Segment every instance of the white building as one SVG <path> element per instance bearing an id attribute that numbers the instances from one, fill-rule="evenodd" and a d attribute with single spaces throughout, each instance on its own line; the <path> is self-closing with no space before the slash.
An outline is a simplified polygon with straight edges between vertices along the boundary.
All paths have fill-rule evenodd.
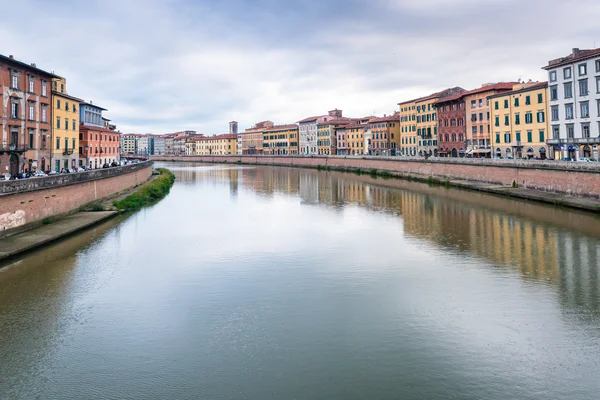
<path id="1" fill-rule="evenodd" d="M 152 135 L 139 135 L 137 138 L 136 154 L 144 156 L 149 156 L 147 155 L 153 154 L 154 148 L 154 141 Z"/>
<path id="2" fill-rule="evenodd" d="M 543 69 L 548 70 L 550 131 L 550 136 L 547 141 L 549 145 L 554 146 L 555 158 L 559 159 L 564 158 L 577 160 L 582 157 L 588 157 L 599 158 L 600 132 L 600 48 L 592 50 L 582 50 L 575 48 L 570 55 L 550 61 Z"/>
<path id="3" fill-rule="evenodd" d="M 316 155 L 319 153 L 318 142 L 318 124 L 321 123 L 326 122 L 330 119 L 342 118 L 342 110 L 334 109 L 336 110 L 329 111 L 327 115 L 311 117 L 306 118 L 298 122 L 299 126 L 299 154 L 304 155 Z"/>

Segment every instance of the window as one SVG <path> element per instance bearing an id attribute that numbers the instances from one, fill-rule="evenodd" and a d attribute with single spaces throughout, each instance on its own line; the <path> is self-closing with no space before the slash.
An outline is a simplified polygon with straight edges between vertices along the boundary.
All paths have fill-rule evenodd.
<path id="1" fill-rule="evenodd" d="M 509 133 L 505 133 L 504 136 L 504 142 L 506 143 L 510 143 L 511 141 L 511 134 Z"/>
<path id="2" fill-rule="evenodd" d="M 28 139 L 29 137 L 28 145 L 29 149 L 33 149 L 34 147 L 34 131 L 33 129 L 29 129 L 28 132 Z"/>
<path id="3" fill-rule="evenodd" d="M 479 99 L 479 107 L 483 107 L 483 99 Z"/>
<path id="4" fill-rule="evenodd" d="M 531 112 L 527 112 L 525 116 L 525 123 L 527 124 L 531 124 L 533 122 L 532 119 L 532 114 Z"/>
<path id="5" fill-rule="evenodd" d="M 543 103 L 543 95 L 544 94 L 540 93 L 538 95 L 538 102 L 539 104 Z"/>
<path id="6" fill-rule="evenodd" d="M 474 126 L 472 128 L 472 134 L 477 134 L 477 128 L 478 127 Z"/>
<path id="7" fill-rule="evenodd" d="M 567 98 L 572 98 L 572 83 L 569 82 L 564 84 L 564 97 Z"/>
<path id="8" fill-rule="evenodd" d="M 500 134 L 498 133 L 496 133 L 495 138 L 495 143 L 500 143 Z"/>
<path id="9" fill-rule="evenodd" d="M 515 124 L 518 125 L 520 124 L 520 114 L 518 113 L 516 114 L 515 115 Z"/>
<path id="10" fill-rule="evenodd" d="M 47 132 L 46 130 L 42 130 L 41 133 L 42 144 L 41 145 L 41 149 L 44 150 L 46 149 L 46 142 Z"/>
<path id="11" fill-rule="evenodd" d="M 565 118 L 568 119 L 573 119 L 573 104 L 571 103 L 565 105 Z"/>
<path id="12" fill-rule="evenodd" d="M 77 112 L 77 109 L 75 104 L 73 104 L 72 107 L 73 112 Z"/>
<path id="13" fill-rule="evenodd" d="M 19 104 L 15 102 L 12 102 L 11 105 L 11 118 L 14 119 L 18 119 L 19 117 Z"/>
<path id="14" fill-rule="evenodd" d="M 550 97 L 551 101 L 554 101 L 558 100 L 558 90 L 557 86 L 551 86 L 550 89 Z"/>
<path id="15" fill-rule="evenodd" d="M 560 126 L 558 125 L 553 125 L 552 130 L 553 135 L 553 139 L 555 139 L 556 140 L 560 138 Z"/>
<path id="16" fill-rule="evenodd" d="M 471 105 L 472 108 L 476 108 L 477 104 L 476 100 L 472 100 Z"/>
<path id="17" fill-rule="evenodd" d="M 57 81 L 53 81 L 53 90 L 55 90 L 56 92 L 57 88 Z"/>
<path id="18" fill-rule="evenodd" d="M 495 126 L 500 126 L 499 117 L 500 116 L 496 116 L 495 119 Z"/>
<path id="19" fill-rule="evenodd" d="M 504 107 L 505 109 L 509 107 L 509 101 L 510 100 L 506 99 L 504 101 Z"/>
<path id="20" fill-rule="evenodd" d="M 60 137 L 57 137 L 56 140 L 56 149 L 59 150 L 60 148 Z"/>
<path id="21" fill-rule="evenodd" d="M 564 79 L 570 79 L 571 77 L 571 68 L 569 67 L 563 69 L 563 75 Z"/>
<path id="22" fill-rule="evenodd" d="M 559 111 L 558 106 L 552 106 L 551 109 L 551 117 L 552 121 L 558 121 L 559 119 Z"/>
<path id="23" fill-rule="evenodd" d="M 57 116 L 56 123 L 56 128 L 59 129 L 60 129 L 60 125 L 62 124 L 60 124 L 61 120 L 60 117 Z"/>
<path id="24" fill-rule="evenodd" d="M 61 103 L 60 99 L 57 99 L 56 108 L 59 109 L 61 108 Z"/>
<path id="25" fill-rule="evenodd" d="M 509 115 L 505 115 L 505 124 L 503 125 L 508 126 L 510 125 L 510 122 Z"/>
<path id="26" fill-rule="evenodd" d="M 69 104 L 66 100 L 65 102 L 65 110 L 68 111 L 69 111 Z"/>
<path id="27" fill-rule="evenodd" d="M 587 102 L 582 102 L 580 103 L 581 113 L 581 118 L 589 118 L 589 102 L 585 101 Z"/>
<path id="28" fill-rule="evenodd" d="M 61 93 L 64 93 L 64 85 L 65 84 L 61 83 L 61 91 L 60 89 Z"/>
<path id="29" fill-rule="evenodd" d="M 47 95 L 47 83 L 46 81 L 42 81 L 42 96 L 46 97 Z"/>
<path id="30" fill-rule="evenodd" d="M 35 120 L 34 109 L 34 104 L 35 103 L 31 102 L 29 104 L 29 120 L 33 121 Z"/>
<path id="31" fill-rule="evenodd" d="M 496 111 L 497 110 L 499 109 L 499 102 L 497 101 L 495 101 L 495 107 L 494 105 Z"/>
<path id="32" fill-rule="evenodd" d="M 74 118 L 72 121 L 72 130 L 75 131 L 76 129 L 76 121 Z"/>
<path id="33" fill-rule="evenodd" d="M 600 93 L 600 76 L 598 77 L 596 77 L 596 89 L 597 93 Z"/>
<path id="34" fill-rule="evenodd" d="M 514 105 L 515 107 L 519 107 L 519 99 L 520 98 L 516 97 L 514 99 Z"/>
<path id="35" fill-rule="evenodd" d="M 65 118 L 65 130 L 68 130 L 69 128 L 69 119 L 67 118 Z"/>
<path id="36" fill-rule="evenodd" d="M 480 125 L 480 134 L 483 134 L 484 132 L 484 126 L 482 125 Z M 489 129 L 489 124 L 488 127 Z"/>
<path id="37" fill-rule="evenodd" d="M 600 60 L 596 60 L 595 63 L 596 68 L 596 72 L 600 72 Z"/>
<path id="38" fill-rule="evenodd" d="M 579 92 L 580 96 L 587 96 L 588 94 L 588 80 L 586 79 L 584 79 L 579 81 Z"/>
<path id="39" fill-rule="evenodd" d="M 18 75 L 13 73 L 12 75 L 11 73 L 11 89 L 15 89 L 18 90 L 19 88 L 19 77 Z"/>
<path id="40" fill-rule="evenodd" d="M 31 77 L 29 79 L 29 91 L 30 93 L 34 93 L 34 89 L 35 85 L 34 84 L 34 79 L 35 78 Z"/>
<path id="41" fill-rule="evenodd" d="M 544 123 L 545 121 L 545 112 L 541 110 L 537 112 L 537 122 L 540 123 Z"/>
<path id="42" fill-rule="evenodd" d="M 590 138 L 590 127 L 589 123 L 583 123 L 582 126 L 582 137 L 585 138 Z"/>
<path id="43" fill-rule="evenodd" d="M 545 131 L 543 130 L 539 130 L 539 142 L 543 143 L 544 141 L 545 143 Z"/>
<path id="44" fill-rule="evenodd" d="M 65 138 L 64 140 L 65 148 L 64 146 L 65 150 L 68 150 L 68 138 Z"/>
<path id="45" fill-rule="evenodd" d="M 528 105 L 532 104 L 531 103 L 531 98 L 530 96 L 526 96 L 525 104 Z"/>
<path id="46" fill-rule="evenodd" d="M 527 142 L 531 143 L 532 141 L 532 131 L 527 131 Z"/>
<path id="47" fill-rule="evenodd" d="M 516 141 L 519 142 L 521 141 L 521 135 L 520 131 L 517 131 L 516 133 L 515 131 Z"/>
<path id="48" fill-rule="evenodd" d="M 574 125 L 572 124 L 568 124 L 566 125 L 567 131 L 567 138 L 572 139 L 574 138 Z"/>
<path id="49" fill-rule="evenodd" d="M 47 107 L 46 105 L 42 105 L 42 116 L 41 118 L 42 122 L 47 122 Z"/>
<path id="50" fill-rule="evenodd" d="M 579 76 L 583 76 L 587 75 L 587 63 L 583 63 L 578 65 L 579 75 Z"/>
<path id="51" fill-rule="evenodd" d="M 551 71 L 549 74 L 549 79 L 551 82 L 555 82 L 557 80 L 557 76 L 556 71 Z"/>

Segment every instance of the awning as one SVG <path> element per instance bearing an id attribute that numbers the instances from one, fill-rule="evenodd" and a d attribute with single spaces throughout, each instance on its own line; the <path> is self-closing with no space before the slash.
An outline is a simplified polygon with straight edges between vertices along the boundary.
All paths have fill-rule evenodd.
<path id="1" fill-rule="evenodd" d="M 491 149 L 476 149 L 472 151 L 474 152 L 472 153 L 481 154 L 486 154 L 491 153 Z"/>

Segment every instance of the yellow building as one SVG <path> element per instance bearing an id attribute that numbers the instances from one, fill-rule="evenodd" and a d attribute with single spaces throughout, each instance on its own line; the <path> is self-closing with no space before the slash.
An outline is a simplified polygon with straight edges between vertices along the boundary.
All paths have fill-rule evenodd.
<path id="1" fill-rule="evenodd" d="M 185 155 L 189 156 L 192 155 L 196 155 L 196 140 L 198 139 L 191 138 L 189 139 L 187 139 L 185 145 Z"/>
<path id="2" fill-rule="evenodd" d="M 392 155 L 396 155 L 400 148 L 400 113 L 395 113 L 395 114 L 378 118 L 373 118 L 368 121 L 368 128 L 369 134 L 367 140 L 367 146 L 366 150 L 369 155 L 382 155 L 387 156 Z"/>
<path id="3" fill-rule="evenodd" d="M 73 169 L 78 167 L 79 161 L 79 104 L 84 100 L 68 95 L 66 87 L 66 80 L 63 78 L 53 78 L 52 89 L 52 114 L 53 118 L 52 125 L 52 134 L 50 162 L 50 169 L 59 172 L 63 169 Z"/>
<path id="4" fill-rule="evenodd" d="M 323 155 L 336 155 L 338 146 L 337 141 L 336 128 L 347 124 L 351 122 L 351 118 L 340 117 L 332 119 L 327 118 L 325 121 L 317 123 L 317 146 L 318 154 Z"/>
<path id="5" fill-rule="evenodd" d="M 435 104 L 440 96 L 438 93 L 415 100 L 416 110 L 416 124 L 418 140 L 418 154 L 422 156 L 429 155 L 437 156 L 438 143 L 437 128 L 437 113 Z"/>
<path id="6" fill-rule="evenodd" d="M 346 144 L 348 148 L 348 155 L 361 155 L 365 154 L 365 150 L 364 135 L 366 125 L 361 123 L 361 121 L 355 121 L 346 126 L 345 132 L 346 140 Z"/>
<path id="7" fill-rule="evenodd" d="M 416 105 L 414 100 L 410 100 L 410 101 L 399 103 L 400 111 L 400 150 L 402 155 L 407 156 L 413 156 L 417 155 L 417 150 L 418 142 L 416 122 Z"/>
<path id="8" fill-rule="evenodd" d="M 288 125 L 277 125 L 265 130 L 263 133 L 263 154 L 268 155 L 298 155 L 299 130 L 298 125 L 292 124 Z"/>
<path id="9" fill-rule="evenodd" d="M 237 134 L 220 134 L 222 135 L 208 136 L 202 136 L 195 138 L 195 155 L 232 155 L 237 154 Z M 187 151 L 187 146 L 189 139 L 186 143 L 186 153 Z"/>
<path id="10" fill-rule="evenodd" d="M 274 123 L 270 121 L 263 121 L 256 124 L 251 128 L 245 130 L 242 134 L 242 154 L 248 154 L 252 155 L 257 154 L 263 154 L 263 135 L 265 130 L 274 126 Z"/>
<path id="11" fill-rule="evenodd" d="M 534 82 L 532 83 L 523 83 L 514 85 L 512 91 L 490 96 L 491 130 L 492 153 L 495 157 L 518 158 L 536 158 L 545 159 L 552 156 L 549 152 L 546 142 L 549 127 L 545 112 L 548 108 L 548 82 Z"/>

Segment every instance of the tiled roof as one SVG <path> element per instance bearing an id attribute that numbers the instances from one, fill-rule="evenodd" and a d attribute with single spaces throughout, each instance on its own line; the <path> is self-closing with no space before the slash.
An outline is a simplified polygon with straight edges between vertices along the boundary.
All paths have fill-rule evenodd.
<path id="1" fill-rule="evenodd" d="M 98 132 L 117 134 L 121 135 L 121 133 L 117 131 L 111 130 L 103 127 L 99 127 L 87 125 L 82 123 L 79 127 L 80 132 L 82 130 Z"/>
<path id="2" fill-rule="evenodd" d="M 5 56 L 1 54 L 0 55 L 0 61 L 2 61 L 8 63 L 12 63 L 17 65 L 20 67 L 28 69 L 38 74 L 43 75 L 49 76 L 49 77 L 62 79 L 63 78 L 59 76 L 49 72 L 45 71 L 34 66 L 36 64 L 28 64 L 24 62 L 19 61 L 13 58 Z"/>
<path id="3" fill-rule="evenodd" d="M 595 49 L 586 50 L 574 49 L 573 48 L 573 52 L 568 56 L 549 61 L 548 65 L 542 68 L 547 70 L 550 69 L 584 60 L 593 57 L 600 56 L 600 47 Z"/>
<path id="4" fill-rule="evenodd" d="M 323 115 L 319 116 L 315 116 L 306 118 L 296 122 L 301 123 L 302 123 L 306 122 L 315 121 L 321 118 L 326 117 L 326 115 Z"/>
<path id="5" fill-rule="evenodd" d="M 196 137 L 195 141 L 217 140 L 234 139 L 238 140 L 237 139 L 237 135 L 233 134 L 218 134 L 220 135 L 208 136 L 204 136 Z"/>
<path id="6" fill-rule="evenodd" d="M 478 88 L 468 91 L 462 94 L 465 96 L 482 93 L 487 91 L 500 90 L 512 90 L 514 85 L 518 84 L 518 82 L 499 82 L 492 84 L 484 85 Z"/>
<path id="7" fill-rule="evenodd" d="M 338 118 L 328 119 L 327 121 L 323 121 L 317 124 L 319 126 L 335 125 L 340 124 L 348 123 L 352 121 L 352 119 L 350 118 L 345 117 L 342 117 Z"/>
<path id="8" fill-rule="evenodd" d="M 500 93 L 492 95 L 487 97 L 488 99 L 511 95 L 535 90 L 542 88 L 548 87 L 548 81 L 538 82 L 522 83 L 523 87 L 519 89 L 514 90 Z"/>
<path id="9" fill-rule="evenodd" d="M 294 124 L 288 124 L 286 125 L 277 125 L 265 130 L 264 132 L 281 131 L 283 130 L 298 129 L 298 125 Z"/>
<path id="10" fill-rule="evenodd" d="M 400 112 L 397 112 L 393 114 L 388 116 L 380 117 L 376 117 L 369 120 L 369 123 L 384 122 L 392 122 L 399 121 L 400 116 Z"/>

